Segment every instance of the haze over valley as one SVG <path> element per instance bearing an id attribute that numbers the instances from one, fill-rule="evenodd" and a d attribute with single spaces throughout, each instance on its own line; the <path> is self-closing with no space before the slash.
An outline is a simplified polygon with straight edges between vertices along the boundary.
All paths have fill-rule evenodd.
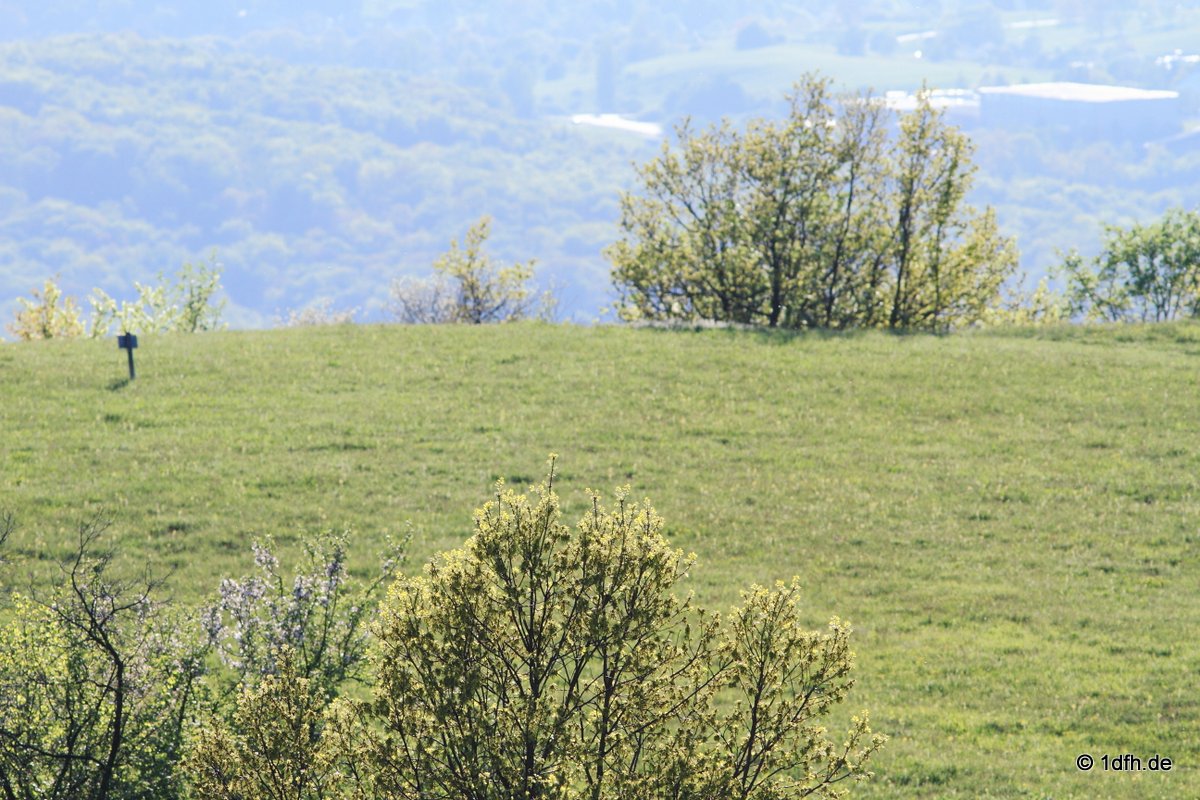
<path id="1" fill-rule="evenodd" d="M 698 1 L 677 9 L 637 0 L 604 4 L 425 2 L 315 2 L 220 2 L 184 9 L 157 2 L 0 4 L 0 149 L 0 303 L 6 310 L 50 276 L 81 301 L 97 286 L 116 298 L 133 296 L 133 283 L 215 255 L 228 297 L 227 318 L 236 328 L 272 325 L 292 311 L 322 303 L 369 321 L 387 319 L 387 286 L 400 275 L 428 275 L 434 258 L 483 214 L 494 217 L 491 249 L 506 260 L 537 259 L 536 281 L 560 295 L 560 316 L 583 323 L 600 318 L 613 295 L 603 248 L 617 238 L 618 192 L 633 188 L 634 165 L 651 159 L 677 122 L 779 116 L 787 88 L 806 72 L 821 71 L 846 90 L 872 89 L 900 108 L 922 84 L 942 91 L 947 118 L 970 133 L 979 170 L 971 202 L 996 207 L 1001 230 L 1017 237 L 1023 271 L 1036 280 L 1059 262 L 1058 250 L 1096 251 L 1104 225 L 1147 221 L 1173 206 L 1191 206 L 1200 169 L 1200 137 L 1187 135 L 1200 115 L 1200 11 L 1188 4 L 1098 2 L 762 2 L 751 8 Z M 1123 88 L 1083 99 L 1070 83 Z M 1059 84 L 1033 99 L 1023 84 Z"/>

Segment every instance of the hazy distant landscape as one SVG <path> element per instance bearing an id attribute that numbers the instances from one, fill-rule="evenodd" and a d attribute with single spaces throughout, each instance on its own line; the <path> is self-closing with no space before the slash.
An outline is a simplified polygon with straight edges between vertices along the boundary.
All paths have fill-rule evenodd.
<path id="1" fill-rule="evenodd" d="M 613 296 L 602 249 L 616 238 L 617 192 L 631 187 L 633 167 L 657 153 L 660 140 L 643 132 L 579 124 L 574 115 L 611 113 L 667 131 L 688 114 L 701 122 L 778 114 L 784 91 L 806 71 L 820 70 L 846 89 L 870 87 L 880 94 L 930 87 L 967 90 L 1032 82 L 1071 81 L 1173 91 L 1174 134 L 1146 141 L 1097 126 L 948 114 L 972 136 L 980 170 L 971 201 L 996 206 L 1001 230 L 1017 237 L 1023 270 L 1036 279 L 1057 263 L 1059 248 L 1095 252 L 1103 225 L 1145 221 L 1171 206 L 1188 205 L 1200 168 L 1196 137 L 1176 139 L 1200 118 L 1200 80 L 1194 42 L 1200 41 L 1200 11 L 1180 4 L 1101 2 L 763 3 L 747 12 L 711 2 L 679 10 L 631 0 L 602 10 L 531 3 L 222 3 L 186 12 L 160 3 L 5 4 L 0 62 L 0 303 L 6 310 L 46 278 L 58 275 L 66 292 L 83 298 L 96 286 L 117 297 L 131 295 L 133 282 L 217 253 L 234 326 L 263 326 L 315 302 L 359 311 L 359 319 L 385 319 L 386 288 L 395 276 L 427 274 L 435 256 L 482 214 L 494 215 L 493 248 L 506 259 L 538 259 L 537 282 L 559 292 L 563 317 L 584 322 L 598 318 Z"/>

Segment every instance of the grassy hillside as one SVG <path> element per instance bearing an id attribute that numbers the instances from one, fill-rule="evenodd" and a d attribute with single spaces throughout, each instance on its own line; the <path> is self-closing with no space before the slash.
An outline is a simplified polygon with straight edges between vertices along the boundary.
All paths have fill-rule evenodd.
<path id="1" fill-rule="evenodd" d="M 876 727 L 893 738 L 859 797 L 1199 797 L 1200 541 L 1200 438 L 1195 417 L 1200 388 L 1200 325 L 925 337 L 788 335 L 528 326 L 481 328 L 339 327 L 141 339 L 137 382 L 125 384 L 123 357 L 111 340 L 0 346 L 0 506 L 12 508 L 22 524 L 14 548 L 36 559 L 62 552 L 77 521 L 103 510 L 127 556 L 176 568 L 170 584 L 177 598 L 194 602 L 213 593 L 219 576 L 248 572 L 250 540 L 272 532 L 284 542 L 325 527 L 354 527 L 363 568 L 380 537 L 413 522 L 415 563 L 469 536 L 471 511 L 486 499 L 497 476 L 521 485 L 539 479 L 547 452 L 560 452 L 560 488 L 571 515 L 583 510 L 583 489 L 630 484 L 665 516 L 674 543 L 699 554 L 695 591 L 709 606 L 726 607 L 745 584 L 802 575 L 813 627 L 835 613 L 856 623 L 859 681 L 846 712 L 869 707 Z M 1105 773 L 1101 754 L 1167 755 L 1178 764 L 1170 773 Z M 1085 751 L 1098 760 L 1092 773 L 1079 773 L 1074 758 Z"/>

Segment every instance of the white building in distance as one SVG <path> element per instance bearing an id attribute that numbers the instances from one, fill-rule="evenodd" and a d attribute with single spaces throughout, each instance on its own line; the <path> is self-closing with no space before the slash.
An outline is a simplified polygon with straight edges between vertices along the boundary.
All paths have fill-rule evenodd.
<path id="1" fill-rule="evenodd" d="M 981 99 L 980 124 L 987 128 L 1032 129 L 1049 133 L 1067 141 L 1100 140 L 1144 142 L 1179 134 L 1182 121 L 1182 108 L 1178 91 L 1148 90 L 1117 86 L 1063 82 L 1004 86 L 983 87 L 978 90 Z"/>
<path id="2" fill-rule="evenodd" d="M 962 127 L 969 127 L 979 120 L 980 112 L 980 96 L 974 91 L 966 89 L 932 89 L 925 92 L 931 107 L 936 110 L 942 112 L 947 122 Z M 912 112 L 917 108 L 919 101 L 918 94 L 900 90 L 886 92 L 882 99 L 885 106 L 890 110 L 899 114 Z"/>

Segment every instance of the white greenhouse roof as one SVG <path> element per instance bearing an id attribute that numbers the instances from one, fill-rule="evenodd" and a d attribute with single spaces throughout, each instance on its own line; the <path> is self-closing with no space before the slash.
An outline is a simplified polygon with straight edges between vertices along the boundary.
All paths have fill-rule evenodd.
<path id="1" fill-rule="evenodd" d="M 576 114 L 571 116 L 572 123 L 619 130 L 637 134 L 652 138 L 656 138 L 662 135 L 663 130 L 661 125 L 651 122 L 643 122 L 628 119 L 618 114 L 608 113 L 600 114 Z"/>
<path id="2" fill-rule="evenodd" d="M 1149 90 L 1119 86 L 1065 82 L 1049 82 L 1004 86 L 982 87 L 978 90 L 981 94 L 1001 94 L 1070 102 L 1100 103 L 1153 100 L 1165 100 L 1178 98 L 1178 92 L 1166 90 Z"/>

